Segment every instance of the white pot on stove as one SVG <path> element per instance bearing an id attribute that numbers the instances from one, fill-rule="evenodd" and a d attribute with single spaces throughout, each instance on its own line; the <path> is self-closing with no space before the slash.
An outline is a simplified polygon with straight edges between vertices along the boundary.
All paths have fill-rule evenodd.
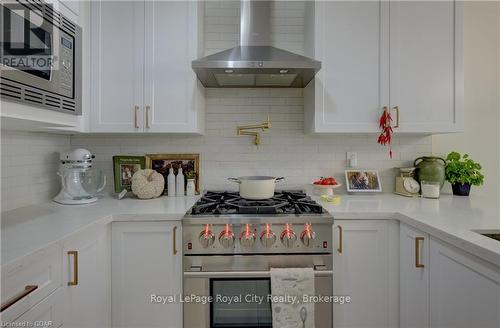
<path id="1" fill-rule="evenodd" d="M 239 183 L 239 191 L 240 197 L 247 199 L 254 200 L 259 200 L 272 198 L 274 196 L 276 183 L 284 180 L 284 177 L 258 176 L 244 176 L 239 178 L 231 177 L 227 179 L 234 182 Z"/>

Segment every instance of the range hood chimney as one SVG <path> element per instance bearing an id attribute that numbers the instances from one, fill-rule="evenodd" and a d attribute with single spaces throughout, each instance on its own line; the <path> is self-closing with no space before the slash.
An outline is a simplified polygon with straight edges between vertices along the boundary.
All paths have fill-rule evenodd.
<path id="1" fill-rule="evenodd" d="M 206 87 L 220 88 L 235 87 L 259 87 L 270 88 L 274 87 L 285 88 L 303 88 L 312 80 L 321 67 L 321 62 L 287 51 L 270 46 L 270 37 L 271 25 L 270 21 L 271 1 L 251 0 L 242 0 L 241 5 L 240 32 L 240 46 L 192 61 L 192 67 L 201 83 Z"/>

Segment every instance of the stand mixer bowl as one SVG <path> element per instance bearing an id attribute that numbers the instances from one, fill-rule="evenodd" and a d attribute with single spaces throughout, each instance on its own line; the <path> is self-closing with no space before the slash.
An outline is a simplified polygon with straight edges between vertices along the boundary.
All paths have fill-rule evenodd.
<path id="1" fill-rule="evenodd" d="M 106 184 L 106 178 L 102 170 L 94 169 L 87 169 L 83 170 L 79 168 L 68 168 L 59 173 L 65 193 L 75 199 L 93 198 L 98 193 L 103 190 Z"/>

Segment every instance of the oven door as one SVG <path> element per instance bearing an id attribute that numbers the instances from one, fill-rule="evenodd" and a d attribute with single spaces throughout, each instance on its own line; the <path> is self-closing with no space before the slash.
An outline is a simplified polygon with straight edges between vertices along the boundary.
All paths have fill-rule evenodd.
<path id="1" fill-rule="evenodd" d="M 272 318 L 271 303 L 267 301 L 267 296 L 270 292 L 270 271 L 229 271 L 217 272 L 184 272 L 184 295 L 212 296 L 214 301 L 203 304 L 195 302 L 184 303 L 184 327 L 215 328 L 253 328 L 272 327 Z M 333 320 L 333 305 L 329 303 L 315 303 L 315 328 L 331 328 Z M 333 289 L 332 270 L 315 270 L 315 295 L 332 295 Z"/>

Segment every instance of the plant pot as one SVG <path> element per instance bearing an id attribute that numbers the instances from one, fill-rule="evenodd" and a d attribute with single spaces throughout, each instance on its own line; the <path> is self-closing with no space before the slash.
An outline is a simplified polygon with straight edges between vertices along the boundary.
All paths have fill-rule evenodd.
<path id="1" fill-rule="evenodd" d="M 186 191 L 186 195 L 189 196 L 194 196 L 195 194 L 195 179 L 187 179 Z"/>
<path id="2" fill-rule="evenodd" d="M 458 183 L 452 185 L 452 190 L 454 195 L 463 196 L 469 196 L 470 192 L 471 185 L 469 184 L 458 184 Z"/>

